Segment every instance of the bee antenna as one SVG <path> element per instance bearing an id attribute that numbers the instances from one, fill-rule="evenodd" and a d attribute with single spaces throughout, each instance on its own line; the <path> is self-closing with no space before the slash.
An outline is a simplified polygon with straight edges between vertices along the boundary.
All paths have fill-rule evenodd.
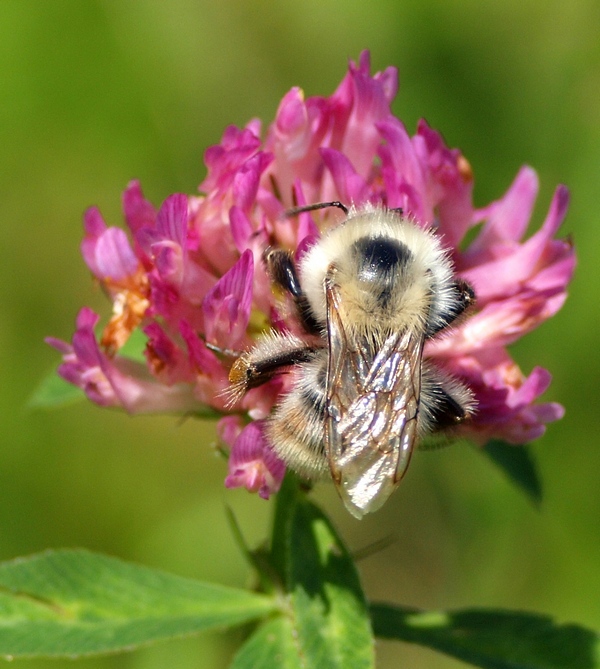
<path id="1" fill-rule="evenodd" d="M 284 214 L 285 217 L 292 217 L 302 213 L 330 207 L 335 207 L 340 209 L 347 215 L 349 211 L 348 207 L 339 201 L 330 201 L 297 207 L 287 210 Z"/>

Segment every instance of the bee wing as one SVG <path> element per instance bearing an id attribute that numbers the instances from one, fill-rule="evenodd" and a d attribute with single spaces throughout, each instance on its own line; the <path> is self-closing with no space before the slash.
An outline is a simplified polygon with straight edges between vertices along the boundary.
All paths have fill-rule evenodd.
<path id="1" fill-rule="evenodd" d="M 421 379 L 421 365 L 424 340 L 422 335 L 407 330 L 390 334 L 381 346 L 370 340 L 359 338 L 344 322 L 344 311 L 336 285 L 326 280 L 327 327 L 329 354 L 326 388 L 326 448 L 332 475 L 346 507 L 356 517 L 377 509 L 385 502 L 407 469 L 416 439 Z"/>

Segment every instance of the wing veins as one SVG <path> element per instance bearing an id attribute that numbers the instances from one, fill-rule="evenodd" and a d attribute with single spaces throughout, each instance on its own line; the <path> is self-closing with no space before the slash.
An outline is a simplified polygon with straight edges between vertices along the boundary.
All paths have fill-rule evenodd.
<path id="1" fill-rule="evenodd" d="M 357 515 L 382 504 L 406 471 L 416 439 L 421 376 L 421 365 L 424 337 L 408 330 L 388 334 L 379 347 L 374 340 L 359 337 L 350 326 L 337 288 L 329 275 L 325 283 L 329 353 L 326 394 L 327 417 L 326 430 L 326 449 L 333 477 L 348 509 Z"/>

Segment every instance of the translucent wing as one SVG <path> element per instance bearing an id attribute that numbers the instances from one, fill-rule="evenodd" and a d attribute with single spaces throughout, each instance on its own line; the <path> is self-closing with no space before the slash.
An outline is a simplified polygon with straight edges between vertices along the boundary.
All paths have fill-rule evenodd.
<path id="1" fill-rule="evenodd" d="M 333 477 L 346 507 L 356 517 L 377 509 L 385 502 L 407 469 L 416 438 L 421 378 L 421 363 L 424 340 L 421 334 L 407 331 L 391 333 L 382 343 L 376 344 L 372 338 L 359 338 L 348 325 L 336 286 L 331 281 L 326 281 L 327 324 L 329 351 L 326 391 L 327 414 L 326 425 L 326 449 Z"/>

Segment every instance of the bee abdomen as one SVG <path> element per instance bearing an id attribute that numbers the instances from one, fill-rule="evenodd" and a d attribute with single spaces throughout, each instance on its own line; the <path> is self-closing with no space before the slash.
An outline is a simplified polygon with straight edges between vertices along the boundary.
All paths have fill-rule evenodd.
<path id="1" fill-rule="evenodd" d="M 298 382 L 284 398 L 276 409 L 267 424 L 267 436 L 274 449 L 287 465 L 302 476 L 311 479 L 324 478 L 331 474 L 324 446 L 325 396 L 324 387 L 320 381 L 319 365 L 314 364 L 299 365 L 297 376 Z"/>

